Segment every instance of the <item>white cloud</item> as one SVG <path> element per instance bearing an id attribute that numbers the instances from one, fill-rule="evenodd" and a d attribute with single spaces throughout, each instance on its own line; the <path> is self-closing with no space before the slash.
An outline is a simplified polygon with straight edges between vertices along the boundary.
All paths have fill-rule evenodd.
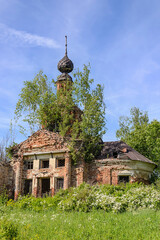
<path id="1" fill-rule="evenodd" d="M 58 48 L 60 47 L 58 43 L 54 40 L 50 38 L 43 37 L 35 34 L 28 33 L 24 31 L 19 31 L 12 28 L 10 28 L 3 24 L 0 24 L 0 40 L 3 41 L 11 41 L 15 43 L 18 43 L 16 42 L 23 44 L 25 43 L 30 45 L 46 47 L 51 48 Z"/>

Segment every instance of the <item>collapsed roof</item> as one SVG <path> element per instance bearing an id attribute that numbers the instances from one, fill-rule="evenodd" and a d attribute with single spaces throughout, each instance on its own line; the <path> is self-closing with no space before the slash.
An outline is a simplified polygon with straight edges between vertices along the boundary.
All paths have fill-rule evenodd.
<path id="1" fill-rule="evenodd" d="M 125 143 L 126 142 L 120 141 L 113 141 L 111 142 L 105 142 L 103 143 L 103 147 L 99 159 L 111 158 L 111 159 L 115 158 L 119 159 L 123 159 L 136 160 L 148 163 L 155 164 L 156 166 L 156 164 L 138 152 Z"/>

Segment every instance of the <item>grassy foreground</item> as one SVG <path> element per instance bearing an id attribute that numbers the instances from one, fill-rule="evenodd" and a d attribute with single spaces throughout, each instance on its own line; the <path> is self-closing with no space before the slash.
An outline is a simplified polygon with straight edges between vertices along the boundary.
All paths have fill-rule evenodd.
<path id="1" fill-rule="evenodd" d="M 18 201 L 9 200 L 5 193 L 0 195 L 0 240 L 39 240 L 111 240 L 160 240 L 160 189 L 159 185 L 154 185 L 146 186 L 142 184 L 130 184 L 114 186 L 112 185 L 100 185 L 92 186 L 84 183 L 76 188 L 70 188 L 66 190 L 61 190 L 53 197 L 35 198 L 32 196 L 19 196 Z"/>
<path id="2" fill-rule="evenodd" d="M 119 214 L 111 213 L 113 212 L 108 213 L 102 210 L 89 212 L 90 213 L 78 212 L 64 212 L 56 211 L 36 212 L 27 210 L 15 209 L 10 209 L 4 206 L 3 210 L 1 207 L 0 218 L 1 223 L 11 224 L 8 231 L 14 232 L 14 227 L 17 227 L 17 238 L 8 238 L 4 236 L 0 235 L 0 239 L 18 239 L 39 240 L 37 239 L 46 240 L 81 240 L 79 239 L 88 240 L 86 239 L 95 240 L 109 240 L 113 239 L 118 240 L 149 240 L 154 239 L 152 240 L 160 239 L 160 211 L 148 210 L 138 210 L 134 212 L 127 212 Z"/>

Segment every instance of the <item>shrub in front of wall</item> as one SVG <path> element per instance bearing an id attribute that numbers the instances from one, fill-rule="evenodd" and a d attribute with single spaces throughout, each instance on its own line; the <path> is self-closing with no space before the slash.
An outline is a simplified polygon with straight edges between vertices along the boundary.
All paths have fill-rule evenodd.
<path id="1" fill-rule="evenodd" d="M 85 211 L 85 212 L 98 209 L 102 209 L 108 212 L 113 211 L 111 212 L 116 212 L 133 211 L 139 209 L 143 209 L 148 208 L 158 210 L 156 209 L 160 209 L 160 191 L 158 191 L 152 186 L 145 186 L 142 184 L 138 185 L 136 184 L 131 186 L 131 184 L 127 186 L 99 186 L 90 187 L 87 184 L 81 187 L 75 189 L 70 193 L 67 198 L 61 200 L 58 205 L 58 208 L 65 211 Z"/>
<path id="2" fill-rule="evenodd" d="M 64 197 L 64 196 L 66 193 L 64 195 L 64 191 L 62 192 L 61 190 L 61 192 L 53 197 L 51 197 L 37 198 L 34 197 L 29 195 L 23 196 L 19 196 L 18 200 L 16 201 L 10 199 L 7 203 L 7 206 L 11 208 L 11 209 L 16 208 L 21 209 L 25 209 L 32 210 L 38 212 L 45 210 L 53 209 L 54 210 L 57 208 L 58 204 Z"/>
<path id="3" fill-rule="evenodd" d="M 8 199 L 7 191 L 6 190 L 2 190 L 4 191 L 0 194 L 0 205 L 5 205 L 7 203 Z"/>
<path id="4" fill-rule="evenodd" d="M 27 209 L 32 210 L 37 212 L 44 211 L 52 209 L 53 210 L 74 211 L 89 212 L 89 211 L 101 209 L 108 212 L 116 212 L 133 211 L 141 208 L 142 209 L 148 208 L 158 210 L 156 209 L 160 209 L 160 192 L 154 185 L 146 186 L 142 184 L 130 184 L 113 186 L 107 185 L 99 185 L 91 186 L 83 182 L 79 187 L 75 188 L 71 188 L 66 190 L 60 190 L 54 197 L 36 198 L 31 196 L 27 196 L 19 197 L 18 201 L 9 200 L 6 206 L 13 208 Z"/>
<path id="5" fill-rule="evenodd" d="M 8 219 L 3 219 L 5 220 L 0 220 L 0 239 L 3 240 L 11 240 L 15 239 L 14 240 L 18 239 L 18 226 L 16 224 L 12 222 L 7 220 Z"/>

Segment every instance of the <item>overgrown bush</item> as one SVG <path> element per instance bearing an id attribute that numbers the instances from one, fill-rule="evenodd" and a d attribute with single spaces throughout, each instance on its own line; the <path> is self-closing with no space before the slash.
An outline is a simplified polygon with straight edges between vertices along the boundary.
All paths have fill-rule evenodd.
<path id="1" fill-rule="evenodd" d="M 107 185 L 95 186 L 91 186 L 84 184 L 77 188 L 73 189 L 69 192 L 67 196 L 60 201 L 58 205 L 58 208 L 65 211 L 83 211 L 87 212 L 88 211 L 102 209 L 106 211 L 119 212 L 130 211 L 138 209 L 143 209 L 147 208 L 154 209 L 160 209 L 160 191 L 156 190 L 154 186 L 144 186 L 143 184 L 137 185 L 139 184 L 132 184 L 113 186 Z"/>
<path id="2" fill-rule="evenodd" d="M 3 191 L 0 196 L 0 205 L 2 205 L 6 204 L 8 200 L 8 196 L 6 190 L 3 190 Z"/>
<path id="3" fill-rule="evenodd" d="M 14 240 L 18 239 L 18 228 L 17 224 L 13 223 L 14 222 L 9 221 L 6 219 L 2 220 L 0 220 L 0 239 L 3 240 Z"/>
<path id="4" fill-rule="evenodd" d="M 54 197 L 36 198 L 29 196 L 20 196 L 17 201 L 9 200 L 6 205 L 11 208 L 27 209 L 32 210 L 37 212 L 44 211 L 52 209 L 53 210 L 72 211 L 87 212 L 100 209 L 104 210 L 108 212 L 117 212 L 132 211 L 138 209 L 143 209 L 148 208 L 158 210 L 156 209 L 160 209 L 160 189 L 153 185 L 147 186 L 140 184 L 134 183 L 136 184 L 116 185 L 100 185 L 91 186 L 83 182 L 79 187 L 75 188 L 71 188 L 66 190 L 60 190 Z"/>

